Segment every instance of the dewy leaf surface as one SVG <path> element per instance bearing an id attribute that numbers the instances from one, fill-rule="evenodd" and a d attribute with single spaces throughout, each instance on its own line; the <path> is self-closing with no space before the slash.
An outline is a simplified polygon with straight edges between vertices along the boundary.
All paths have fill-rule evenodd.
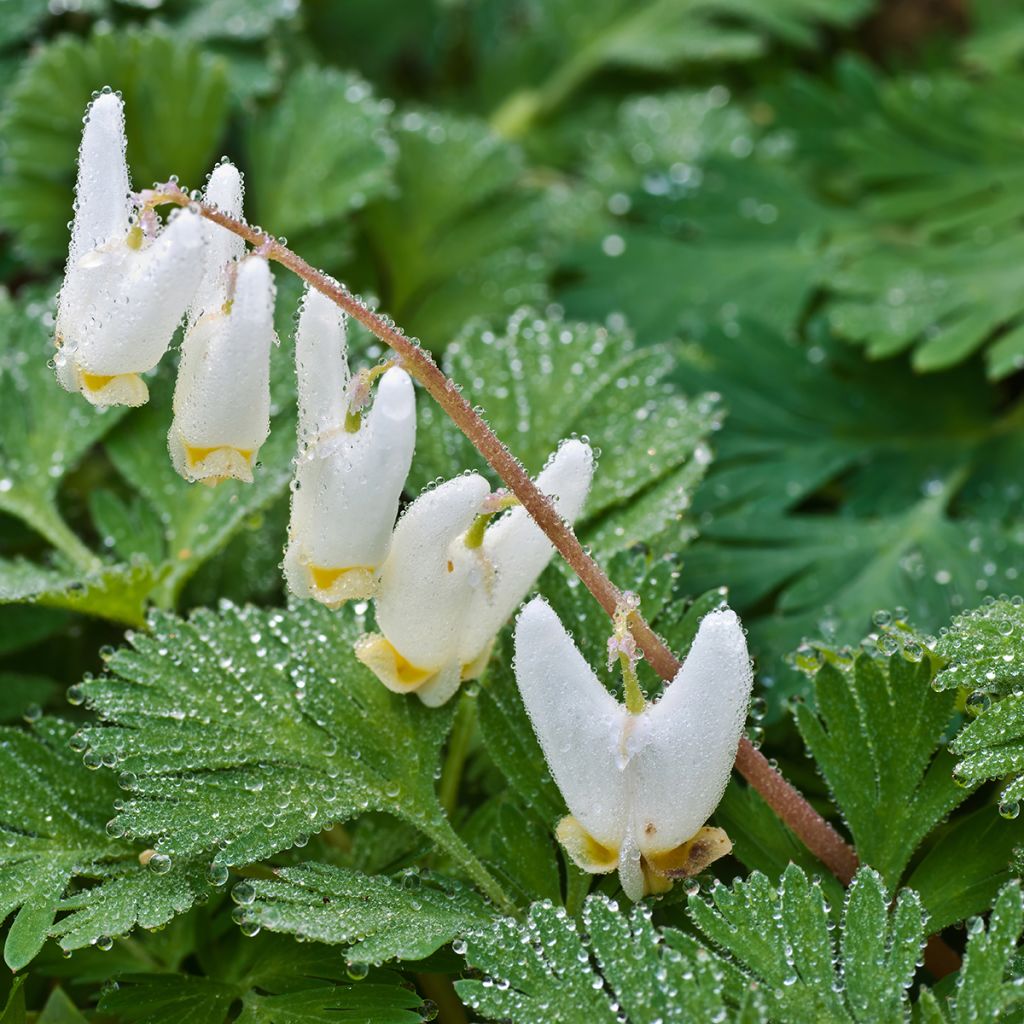
<path id="1" fill-rule="evenodd" d="M 490 921 L 492 915 L 487 905 L 475 892 L 444 876 L 411 870 L 393 878 L 370 875 L 325 864 L 310 863 L 278 870 L 276 879 L 240 883 L 251 888 L 254 900 L 242 904 L 241 923 L 346 948 L 346 956 L 351 962 L 378 963 L 391 959 L 418 960 L 428 956 L 460 934 Z"/>
<path id="2" fill-rule="evenodd" d="M 711 396 L 684 397 L 669 379 L 677 362 L 667 347 L 637 347 L 630 336 L 593 325 L 544 318 L 529 310 L 519 310 L 499 334 L 475 322 L 447 350 L 443 364 L 448 375 L 481 399 L 484 417 L 531 473 L 536 474 L 563 438 L 585 435 L 600 453 L 594 483 L 576 532 L 603 556 L 664 534 L 674 551 L 690 532 L 679 523 L 711 458 L 708 436 L 720 425 L 719 412 Z M 421 427 L 414 473 L 422 483 L 454 466 L 485 467 L 468 441 L 434 405 L 423 401 L 420 406 Z"/>
<path id="3" fill-rule="evenodd" d="M 970 794 L 969 790 L 957 785 L 951 777 L 952 760 L 939 743 L 953 713 L 953 695 L 936 693 L 930 685 L 934 669 L 927 655 L 914 662 L 900 652 L 887 658 L 862 652 L 851 660 L 836 659 L 823 665 L 814 678 L 815 711 L 805 703 L 797 706 L 797 725 L 853 836 L 860 861 L 874 868 L 894 892 L 912 855 L 924 836 Z"/>
<path id="4" fill-rule="evenodd" d="M 76 562 L 78 569 L 98 567 L 98 559 L 76 538 L 57 510 L 57 493 L 65 475 L 75 468 L 92 445 L 119 422 L 121 410 L 111 410 L 101 415 L 78 396 L 69 394 L 58 386 L 48 362 L 53 353 L 54 287 L 25 289 L 16 300 L 0 290 L 0 511 L 19 518 Z"/>
<path id="5" fill-rule="evenodd" d="M 335 614 L 309 602 L 281 612 L 225 604 L 219 612 L 197 611 L 187 620 L 155 612 L 148 634 L 134 634 L 131 646 L 112 655 L 107 676 L 80 684 L 84 697 L 105 723 L 85 730 L 89 754 L 116 764 L 129 797 L 114 822 L 129 835 L 154 839 L 157 851 L 174 859 L 204 856 L 215 866 L 244 865 L 308 840 L 311 834 L 368 811 L 386 811 L 414 825 L 458 860 L 472 874 L 479 866 L 451 830 L 438 802 L 433 781 L 440 748 L 451 725 L 452 705 L 440 711 L 386 690 L 355 658 L 351 647 L 365 625 L 349 608 Z"/>
<path id="6" fill-rule="evenodd" d="M 681 933 L 654 929 L 648 909 L 639 905 L 627 913 L 603 896 L 590 896 L 584 905 L 581 924 L 549 902 L 533 903 L 524 922 L 504 918 L 466 935 L 463 945 L 467 963 L 485 973 L 483 981 L 467 980 L 455 982 L 460 997 L 486 1020 L 531 1024 L 617 1024 L 625 1017 L 633 1024 L 686 1024 L 698 1020 L 744 1021 L 753 1024 L 770 1020 L 757 993 L 729 984 L 725 976 L 727 968 Z M 733 1007 L 737 1002 L 745 1007 L 739 1014 Z"/>

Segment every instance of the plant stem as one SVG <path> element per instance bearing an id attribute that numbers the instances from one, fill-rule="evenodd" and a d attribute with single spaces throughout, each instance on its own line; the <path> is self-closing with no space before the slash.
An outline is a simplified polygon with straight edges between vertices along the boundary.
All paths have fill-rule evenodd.
<path id="1" fill-rule="evenodd" d="M 537 488 L 526 471 L 417 340 L 408 337 L 387 318 L 371 310 L 350 291 L 265 233 L 202 203 L 194 201 L 185 193 L 172 191 L 158 195 L 152 202 L 167 202 L 192 208 L 202 216 L 244 238 L 267 258 L 279 262 L 340 307 L 398 354 L 402 366 L 413 375 L 463 432 L 516 497 L 611 618 L 622 601 L 622 593 L 584 549 L 570 527 L 561 519 L 550 500 Z M 740 742 L 736 762 L 737 770 L 760 794 L 779 817 L 815 855 L 844 883 L 849 882 L 858 864 L 856 853 L 818 812 L 768 762 L 744 737 Z M 681 663 L 636 610 L 630 614 L 630 630 L 649 663 L 663 680 L 670 681 L 677 674 Z M 452 832 L 453 837 L 504 901 L 508 901 L 492 877 Z"/>
<path id="2" fill-rule="evenodd" d="M 460 695 L 459 704 L 450 736 L 439 787 L 439 800 L 447 815 L 451 817 L 457 805 L 457 798 L 462 772 L 475 729 L 476 713 L 476 699 L 464 692 Z"/>
<path id="3" fill-rule="evenodd" d="M 463 869 L 481 891 L 506 914 L 514 915 L 516 911 L 514 903 L 494 877 L 455 831 L 446 817 L 439 815 L 423 820 L 417 820 L 412 822 L 445 853 Z"/>

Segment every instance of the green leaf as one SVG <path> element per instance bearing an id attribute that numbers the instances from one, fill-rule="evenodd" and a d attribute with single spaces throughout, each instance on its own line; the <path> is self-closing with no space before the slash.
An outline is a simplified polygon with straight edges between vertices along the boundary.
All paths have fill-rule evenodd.
<path id="1" fill-rule="evenodd" d="M 190 38 L 203 40 L 222 39 L 235 42 L 261 40 L 281 30 L 282 26 L 296 18 L 298 9 L 291 0 L 189 0 L 187 12 L 177 24 L 176 29 Z"/>
<path id="2" fill-rule="evenodd" d="M 732 854 L 750 870 L 762 873 L 776 885 L 790 864 L 795 863 L 806 872 L 818 875 L 829 903 L 837 905 L 844 899 L 842 885 L 804 846 L 764 801 L 753 787 L 741 784 L 735 777 L 730 782 L 722 799 L 715 811 L 715 823 L 725 829 L 733 844 Z"/>
<path id="3" fill-rule="evenodd" d="M 755 317 L 783 331 L 795 329 L 815 288 L 825 279 L 831 260 L 824 243 L 843 220 L 843 213 L 822 203 L 795 170 L 790 149 L 758 127 L 720 85 L 705 92 L 649 96 L 623 103 L 616 113 L 615 135 L 609 136 L 602 123 L 584 136 L 592 148 L 587 176 L 612 214 L 566 256 L 570 279 L 560 295 L 571 315 L 602 320 L 612 312 L 626 319 L 643 341 L 660 341 L 679 333 L 700 338 L 715 324 L 735 336 L 741 321 Z M 773 274 L 763 274 L 765 265 L 773 266 Z"/>
<path id="4" fill-rule="evenodd" d="M 825 188 L 844 191 L 856 204 L 862 227 L 835 249 L 840 262 L 828 281 L 832 294 L 828 315 L 836 330 L 878 358 L 912 348 L 915 368 L 926 372 L 957 364 L 984 346 L 990 375 L 998 379 L 1019 368 L 1023 355 L 1019 225 L 1024 217 L 1020 168 L 1024 147 L 1016 128 L 1021 77 L 1016 73 L 972 77 L 948 73 L 883 77 L 859 60 L 840 62 L 835 85 L 799 79 L 781 98 L 783 115 L 795 126 L 798 143 L 817 164 Z"/>
<path id="5" fill-rule="evenodd" d="M 710 396 L 684 397 L 668 379 L 676 364 L 669 347 L 637 347 L 628 335 L 596 326 L 543 318 L 528 310 L 519 310 L 499 335 L 475 321 L 446 352 L 443 364 L 448 375 L 471 390 L 473 399 L 481 402 L 485 419 L 531 473 L 537 473 L 561 440 L 573 435 L 587 436 L 601 455 L 584 516 L 576 525 L 577 534 L 602 557 L 665 533 L 665 545 L 675 551 L 690 532 L 678 524 L 711 457 L 707 439 L 719 423 L 719 414 Z M 414 471 L 418 484 L 468 466 L 487 471 L 479 455 L 448 418 L 428 402 L 420 404 L 421 427 Z"/>
<path id="6" fill-rule="evenodd" d="M 983 695 L 1006 696 L 1018 689 L 1024 672 L 1024 598 L 991 600 L 978 608 L 959 614 L 932 644 L 933 651 L 947 663 L 937 675 L 935 683 L 937 689 L 960 688 Z"/>
<path id="7" fill-rule="evenodd" d="M 0 721 L 9 723 L 21 720 L 28 709 L 34 706 L 44 706 L 55 696 L 59 689 L 59 685 L 56 681 L 45 676 L 25 673 L 1 671 L 0 676 Z"/>
<path id="8" fill-rule="evenodd" d="M 54 988 L 50 994 L 42 1010 L 36 1019 L 35 1024 L 87 1024 L 87 1020 L 61 988 Z"/>
<path id="9" fill-rule="evenodd" d="M 286 235 L 305 257 L 319 263 L 317 254 L 306 251 L 311 232 L 321 232 L 324 240 L 331 239 L 325 255 L 335 267 L 338 263 L 337 238 L 340 223 L 355 210 L 380 197 L 390 184 L 395 148 L 386 128 L 390 104 L 376 99 L 369 85 L 356 75 L 308 66 L 292 77 L 273 109 L 250 122 L 246 145 L 252 167 L 247 182 L 251 209 L 258 222 L 276 235 Z"/>
<path id="10" fill-rule="evenodd" d="M 991 807 L 983 807 L 959 817 L 937 833 L 934 843 L 909 876 L 907 884 L 919 893 L 929 915 L 929 929 L 936 933 L 949 925 L 985 911 L 991 906 L 998 890 L 1011 876 L 1011 861 L 1024 838 L 1024 820 L 1006 820 L 992 812 Z"/>
<path id="11" fill-rule="evenodd" d="M 346 948 L 348 962 L 379 964 L 390 959 L 422 960 L 458 935 L 489 922 L 492 916 L 487 904 L 471 890 L 444 876 L 412 869 L 396 877 L 374 876 L 324 864 L 309 863 L 276 871 L 276 880 L 255 880 L 239 883 L 234 896 L 244 889 L 244 900 L 235 916 L 244 929 L 256 927 Z"/>
<path id="12" fill-rule="evenodd" d="M 701 1020 L 768 1021 L 768 1016 L 757 992 L 746 994 L 746 1013 L 742 1018 L 731 1013 L 723 992 L 723 967 L 705 951 L 687 948 L 684 935 L 654 929 L 649 910 L 639 905 L 626 914 L 604 896 L 590 896 L 583 905 L 582 928 L 563 910 L 547 902 L 532 904 L 525 922 L 504 918 L 465 936 L 467 963 L 485 973 L 487 981 L 460 980 L 454 984 L 461 999 L 488 1020 L 507 1020 L 519 1024 L 614 1024 L 624 1016 L 634 1024 L 681 1024 Z"/>
<path id="13" fill-rule="evenodd" d="M 188 621 L 154 612 L 148 634 L 130 636 L 131 645 L 110 657 L 109 676 L 81 683 L 82 694 L 106 724 L 85 730 L 90 756 L 116 760 L 122 772 L 121 784 L 131 795 L 114 821 L 128 835 L 156 839 L 157 850 L 173 859 L 208 856 L 216 867 L 247 864 L 306 841 L 310 834 L 370 810 L 386 811 L 412 824 L 447 852 L 493 898 L 501 902 L 505 896 L 452 830 L 435 795 L 433 777 L 441 746 L 451 725 L 451 710 L 426 709 L 419 701 L 387 691 L 354 656 L 353 645 L 365 625 L 348 607 L 337 615 L 309 603 L 282 612 L 224 605 L 219 613 L 197 610 Z"/>
<path id="14" fill-rule="evenodd" d="M 90 513 L 105 548 L 111 549 L 122 559 L 128 561 L 138 554 L 154 565 L 159 565 L 165 558 L 163 529 L 157 516 L 150 506 L 137 495 L 128 502 L 111 490 L 97 489 L 89 494 Z"/>
<path id="15" fill-rule="evenodd" d="M 83 575 L 72 571 L 44 568 L 26 561 L 0 561 L 0 604 L 23 603 L 68 610 L 103 618 L 119 623 L 136 626 L 144 625 L 146 601 L 157 579 L 154 568 L 140 558 L 132 565 L 106 566 Z"/>
<path id="16" fill-rule="evenodd" d="M 222 964 L 215 977 L 184 974 L 148 974 L 122 975 L 117 986 L 104 990 L 100 1000 L 100 1012 L 134 1024 L 224 1024 L 228 1019 L 240 1024 L 329 1024 L 333 1022 L 372 1022 L 376 1024 L 418 1024 L 424 1004 L 417 993 L 399 985 L 399 977 L 389 972 L 374 972 L 368 979 L 353 984 L 345 974 L 344 962 L 334 950 L 316 946 L 301 946 L 278 936 L 263 936 L 250 941 Z"/>
<path id="17" fill-rule="evenodd" d="M 935 670 L 929 656 L 913 662 L 902 651 L 887 658 L 862 652 L 847 663 L 838 659 L 824 665 L 814 678 L 815 711 L 805 704 L 797 705 L 796 716 L 800 732 L 852 834 L 860 860 L 876 869 L 894 892 L 915 849 L 930 830 L 968 796 L 969 791 L 951 780 L 951 758 L 939 745 L 953 712 L 953 695 L 934 692 L 930 684 Z"/>
<path id="18" fill-rule="evenodd" d="M 1017 1018 L 1016 1014 L 1007 1017 L 1006 1010 L 1018 1009 L 1024 997 L 1018 978 L 1012 976 L 1011 968 L 1024 922 L 1024 913 L 1019 882 L 1012 882 L 1003 888 L 994 905 L 987 930 L 980 918 L 972 923 L 963 962 L 954 994 L 942 1003 L 932 992 L 922 993 L 922 1019 L 931 1024 L 966 1024 L 973 1021 L 1003 1021 Z"/>
<path id="19" fill-rule="evenodd" d="M 527 173 L 520 150 L 495 136 L 480 122 L 433 112 L 411 112 L 399 117 L 394 127 L 399 156 L 395 168 L 396 195 L 369 204 L 362 218 L 371 265 L 378 267 L 377 289 L 384 307 L 404 329 L 424 339 L 427 346 L 437 351 L 455 337 L 466 321 L 484 311 L 494 319 L 525 303 L 543 304 L 547 297 L 546 281 L 551 267 L 552 224 L 571 217 L 571 197 L 550 187 L 542 188 Z"/>
<path id="20" fill-rule="evenodd" d="M 15 301 L 0 289 L 0 511 L 16 516 L 48 540 L 81 570 L 98 568 L 99 561 L 72 532 L 57 509 L 57 491 L 65 475 L 75 468 L 90 447 L 115 425 L 122 415 L 122 409 L 99 414 L 78 396 L 63 391 L 46 362 L 53 351 L 53 289 L 30 288 Z"/>
<path id="21" fill-rule="evenodd" d="M 25 999 L 23 986 L 27 976 L 23 975 L 15 979 L 4 1008 L 0 1015 L 0 1024 L 26 1024 Z"/>
<path id="22" fill-rule="evenodd" d="M 69 951 L 99 944 L 102 949 L 105 939 L 125 935 L 137 926 L 152 930 L 163 926 L 177 915 L 208 899 L 212 888 L 205 864 L 199 861 L 174 861 L 167 870 L 155 868 L 151 859 L 144 867 L 136 859 L 111 867 L 100 884 L 71 894 L 60 902 L 57 909 L 64 915 L 49 929 L 64 950 Z"/>
<path id="23" fill-rule="evenodd" d="M 591 77 L 608 66 L 652 72 L 667 72 L 684 63 L 749 59 L 761 55 L 772 37 L 800 46 L 813 46 L 819 23 L 850 24 L 869 9 L 865 0 L 845 0 L 832 4 L 807 3 L 802 0 L 779 0 L 769 6 L 742 0 L 718 0 L 696 3 L 691 0 L 599 0 L 582 8 L 577 0 L 521 0 L 513 4 L 491 2 L 505 17 L 478 17 L 477 22 L 492 31 L 479 37 L 487 92 L 502 97 L 517 85 L 522 91 L 511 94 L 492 118 L 508 134 L 523 133 L 535 117 L 557 110 Z"/>
<path id="24" fill-rule="evenodd" d="M 46 940 L 65 889 L 74 875 L 92 873 L 103 862 L 131 857 L 131 848 L 110 838 L 103 829 L 118 791 L 110 778 L 86 771 L 78 755 L 71 752 L 67 745 L 73 726 L 46 718 L 36 723 L 33 734 L 10 728 L 0 729 L 0 771 L 5 779 L 17 779 L 17 785 L 0 786 L 0 819 L 3 843 L 0 847 L 0 917 L 19 910 L 7 935 L 4 954 L 7 965 L 16 970 L 24 967 L 38 952 Z"/>
<path id="25" fill-rule="evenodd" d="M 97 31 L 86 40 L 64 35 L 42 47 L 26 62 L 9 93 L 0 123 L 0 137 L 4 139 L 5 176 L 0 188 L 0 223 L 15 234 L 20 253 L 32 264 L 46 264 L 63 258 L 67 245 L 67 221 L 71 211 L 81 119 L 93 92 L 107 85 L 124 93 L 128 134 L 128 157 L 136 187 L 147 187 L 155 180 L 165 181 L 175 173 L 186 183 L 199 185 L 212 164 L 225 127 L 227 84 L 223 64 L 211 59 L 181 37 L 158 31 Z"/>
<path id="26" fill-rule="evenodd" d="M 689 914 L 705 937 L 727 954 L 749 982 L 765 990 L 765 1001 L 772 1009 L 772 1020 L 782 1022 L 856 1022 L 862 1024 L 905 1019 L 909 991 L 924 942 L 924 912 L 916 892 L 903 890 L 890 910 L 890 895 L 880 875 L 868 868 L 860 868 L 849 890 L 836 940 L 823 892 L 794 864 L 787 869 L 777 890 L 759 871 L 729 887 L 716 884 L 709 899 L 690 897 Z"/>

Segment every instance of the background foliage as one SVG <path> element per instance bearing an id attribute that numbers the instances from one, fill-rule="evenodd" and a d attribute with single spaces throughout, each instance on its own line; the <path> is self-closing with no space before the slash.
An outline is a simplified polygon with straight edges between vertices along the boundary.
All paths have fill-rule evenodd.
<path id="1" fill-rule="evenodd" d="M 1024 133 L 1024 14 L 1012 3 L 840 0 L 87 0 L 0 4 L 0 791 L 0 913 L 6 916 L 0 1023 L 443 1021 L 901 1020 L 911 1002 L 920 1021 L 1018 1020 L 1024 780 L 1024 615 L 1016 594 L 1024 561 Z M 172 367 L 158 373 L 147 408 L 99 414 L 58 388 L 47 365 L 55 294 L 66 248 L 80 119 L 92 91 L 106 84 L 124 92 L 135 186 L 173 175 L 195 187 L 223 152 L 246 171 L 249 217 L 376 302 L 433 350 L 532 472 L 562 436 L 586 433 L 603 453 L 581 536 L 681 654 L 723 587 L 748 626 L 759 677 L 750 735 L 854 842 L 866 867 L 846 894 L 749 789 L 733 781 L 716 816 L 736 847 L 696 889 L 629 911 L 610 877 L 593 886 L 563 859 L 550 830 L 564 810 L 517 698 L 504 637 L 486 679 L 445 712 L 431 713 L 382 691 L 347 654 L 365 608 L 338 616 L 285 602 L 279 572 L 295 434 L 290 335 L 298 287 L 280 279 L 273 427 L 254 486 L 188 487 L 165 457 Z M 425 399 L 410 492 L 477 463 L 473 451 Z M 556 565 L 541 584 L 595 664 L 601 663 L 607 620 Z M 939 983 L 919 962 L 925 937 L 941 930 L 965 966 Z M 466 758 L 457 794 L 444 780 Z"/>

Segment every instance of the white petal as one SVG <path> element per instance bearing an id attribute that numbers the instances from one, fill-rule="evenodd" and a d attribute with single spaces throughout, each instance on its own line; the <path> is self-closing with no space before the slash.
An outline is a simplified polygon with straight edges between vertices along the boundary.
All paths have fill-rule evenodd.
<path id="1" fill-rule="evenodd" d="M 176 469 L 189 479 L 234 475 L 249 480 L 258 450 L 269 433 L 269 356 L 274 337 L 273 322 L 274 283 L 267 261 L 259 257 L 249 257 L 240 265 L 231 313 L 206 316 L 189 331 L 185 341 L 174 401 L 175 417 L 168 440 Z M 219 454 L 204 466 L 206 452 Z"/>
<path id="2" fill-rule="evenodd" d="M 625 835 L 627 820 L 626 777 L 620 767 L 620 745 L 629 714 L 601 684 L 548 604 L 539 597 L 532 600 L 520 614 L 516 624 L 514 669 L 519 690 L 553 776 L 572 814 L 592 837 L 611 849 L 618 849 Z"/>
<path id="3" fill-rule="evenodd" d="M 526 596 L 550 560 L 555 548 L 523 507 L 514 507 L 486 530 L 483 548 L 484 554 L 494 571 L 493 578 L 481 593 L 465 632 L 462 654 L 464 661 L 471 661 L 494 636 Z M 571 524 L 581 512 L 592 479 L 594 466 L 593 453 L 589 446 L 577 440 L 564 441 L 535 480 L 537 487 L 552 499 L 559 514 Z"/>
<path id="4" fill-rule="evenodd" d="M 68 273 L 58 315 L 57 334 L 61 347 L 59 377 L 66 388 L 82 391 L 97 404 L 112 404 L 103 394 L 89 390 L 83 382 L 82 373 L 97 377 L 140 374 L 153 368 L 166 351 L 199 282 L 202 271 L 203 236 L 199 216 L 188 211 L 180 211 L 153 242 L 141 250 L 131 250 L 123 243 L 112 243 L 108 250 L 93 254 Z"/>
<path id="5" fill-rule="evenodd" d="M 69 256 L 69 266 L 78 262 L 88 251 L 113 241 L 120 241 L 128 233 L 131 210 L 129 174 L 126 159 L 126 141 L 122 100 L 112 92 L 97 96 L 88 109 L 81 142 L 76 190 L 76 206 Z"/>
<path id="6" fill-rule="evenodd" d="M 380 587 L 376 603 L 376 619 L 381 632 L 406 659 L 419 668 L 437 670 L 458 656 L 458 644 L 478 570 L 477 559 L 461 540 L 461 535 L 470 527 L 490 486 L 477 473 L 458 477 L 420 495 L 396 524 L 388 556 L 382 569 Z"/>
<path id="7" fill-rule="evenodd" d="M 632 814 L 634 831 L 642 850 L 662 851 L 688 841 L 714 812 L 728 781 L 746 716 L 752 682 L 752 676 L 745 635 L 735 612 L 726 609 L 711 612 L 703 619 L 687 659 L 659 702 L 640 715 L 629 745 L 632 755 L 628 768 L 634 775 Z"/>
<path id="8" fill-rule="evenodd" d="M 373 408 L 357 432 L 342 432 L 299 456 L 296 469 L 297 489 L 293 492 L 289 552 L 286 562 L 291 590 L 300 596 L 319 596 L 311 590 L 310 567 L 329 570 L 363 567 L 375 572 L 386 558 L 403 488 L 411 463 L 415 441 L 415 402 L 412 381 L 404 371 L 393 367 L 381 378 Z"/>
<path id="9" fill-rule="evenodd" d="M 343 429 L 347 410 L 346 393 L 349 384 L 345 316 L 338 306 L 318 291 L 307 287 L 301 310 L 295 338 L 295 351 L 298 391 L 300 447 L 310 445 Z"/>
<path id="10" fill-rule="evenodd" d="M 203 314 L 217 311 L 226 301 L 229 269 L 241 260 L 245 252 L 245 242 L 241 237 L 207 219 L 203 219 L 203 228 L 206 242 L 203 278 L 192 304 L 189 321 L 194 322 Z M 224 160 L 212 171 L 204 191 L 204 201 L 222 212 L 238 219 L 242 218 L 244 189 L 242 175 L 233 164 Z"/>

